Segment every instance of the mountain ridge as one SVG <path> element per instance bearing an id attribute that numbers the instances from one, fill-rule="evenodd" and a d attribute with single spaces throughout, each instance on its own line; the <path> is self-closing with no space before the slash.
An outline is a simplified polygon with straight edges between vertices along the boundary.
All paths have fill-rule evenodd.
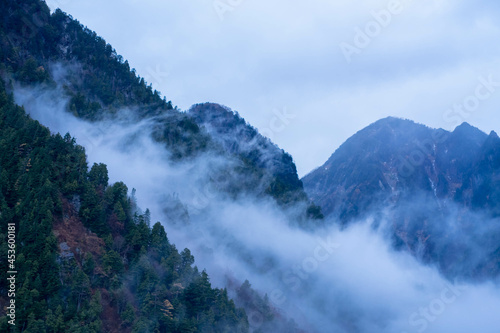
<path id="1" fill-rule="evenodd" d="M 273 198 L 279 205 L 288 206 L 296 201 L 304 204 L 305 208 L 299 219 L 320 218 L 321 214 L 309 201 L 300 181 L 292 158 L 270 144 L 264 145 L 259 133 L 255 133 L 259 147 L 251 155 L 233 151 L 220 140 L 207 132 L 208 118 L 204 119 L 204 129 L 199 126 L 190 112 L 181 112 L 149 85 L 136 72 L 116 50 L 101 37 L 58 8 L 52 14 L 44 1 L 28 0 L 21 5 L 12 0 L 5 0 L 0 3 L 0 10 L 5 14 L 0 26 L 0 76 L 6 79 L 6 88 L 12 93 L 15 81 L 27 87 L 34 86 L 51 89 L 58 86 L 68 101 L 67 111 L 79 118 L 93 122 L 116 117 L 120 109 L 125 108 L 132 110 L 138 119 L 155 118 L 152 137 L 169 151 L 173 163 L 185 160 L 194 159 L 201 154 L 209 152 L 236 162 L 226 166 L 235 165 L 236 169 L 216 170 L 219 175 L 234 175 L 242 179 L 248 176 L 249 182 L 232 182 L 233 186 L 226 186 L 228 180 L 218 177 L 222 182 L 214 186 L 233 195 L 250 193 Z M 263 166 L 254 157 L 256 151 L 262 151 L 265 147 L 276 163 Z M 206 103 L 193 106 L 191 110 L 205 106 L 209 110 L 220 110 L 223 106 L 211 107 L 217 104 Z M 36 28 L 28 35 L 25 29 L 26 25 Z M 249 134 L 256 130 L 245 123 Z M 241 125 L 233 121 L 234 131 Z"/>
<path id="2" fill-rule="evenodd" d="M 408 178 L 412 176 L 419 177 L 427 173 L 431 176 L 432 172 L 425 172 L 421 166 L 433 168 L 438 164 L 448 168 L 471 168 L 473 161 L 477 160 L 481 152 L 479 148 L 485 144 L 490 136 L 465 122 L 458 126 L 452 131 L 446 131 L 442 129 L 434 129 L 410 120 L 393 117 L 387 117 L 377 121 L 357 132 L 344 142 L 329 158 L 325 163 L 302 178 L 305 188 L 312 200 L 322 206 L 326 215 L 332 214 L 331 204 L 324 198 L 320 199 L 319 195 L 323 196 L 327 193 L 318 194 L 328 187 L 329 182 L 336 182 L 337 186 L 341 185 L 342 179 L 349 181 L 342 186 L 348 188 L 356 183 L 362 183 L 370 177 L 377 183 L 393 188 L 396 177 Z M 365 168 L 364 171 L 374 173 L 354 182 L 348 180 L 352 178 L 352 172 L 356 170 L 355 165 L 366 162 L 372 168 Z M 339 169 L 349 173 L 338 176 Z M 399 184 L 404 187 L 408 185 L 398 179 Z M 420 187 L 426 189 L 430 189 L 422 183 Z M 338 172 L 329 172 L 334 167 Z"/>
<path id="3" fill-rule="evenodd" d="M 328 221 L 347 227 L 354 222 L 374 218 L 377 225 L 386 223 L 394 246 L 400 249 L 404 248 L 427 262 L 437 262 L 445 274 L 473 277 L 496 276 L 500 271 L 500 258 L 496 252 L 490 252 L 481 244 L 474 245 L 485 250 L 484 258 L 469 258 L 470 262 L 476 262 L 469 271 L 453 272 L 453 258 L 446 248 L 454 247 L 471 237 L 469 246 L 482 237 L 491 237 L 481 233 L 482 227 L 473 232 L 465 233 L 476 223 L 490 226 L 492 234 L 496 234 L 500 212 L 500 140 L 494 131 L 488 135 L 467 123 L 462 124 L 452 131 L 431 128 L 411 121 L 389 117 L 380 120 L 357 132 L 335 151 L 324 165 L 302 178 L 305 190 L 311 199 L 321 206 Z M 461 237 L 454 238 L 449 234 L 456 229 L 463 233 Z"/>
<path id="4" fill-rule="evenodd" d="M 88 169 L 85 149 L 70 135 L 53 134 L 14 103 L 13 92 L 17 83 L 26 88 L 62 89 L 64 99 L 68 99 L 66 112 L 89 123 L 112 119 L 123 108 L 130 108 L 140 120 L 155 119 L 152 137 L 170 153 L 172 163 L 193 159 L 208 152 L 239 161 L 240 156 L 228 152 L 188 115 L 180 111 L 143 80 L 114 49 L 95 33 L 58 9 L 51 14 L 46 2 L 38 0 L 0 0 L 0 150 L 0 204 L 4 231 L 8 222 L 15 224 L 22 244 L 18 251 L 19 280 L 22 284 L 18 291 L 18 301 L 24 306 L 17 309 L 17 327 L 8 326 L 6 312 L 7 297 L 0 296 L 0 330 L 14 332 L 77 331 L 94 332 L 119 330 L 125 332 L 193 332 L 208 329 L 213 332 L 249 331 L 249 321 L 245 310 L 235 304 L 251 304 L 252 311 L 266 318 L 259 326 L 294 332 L 299 330 L 282 315 L 278 316 L 268 300 L 251 289 L 248 282 L 235 291 L 237 297 L 230 300 L 227 289 L 213 288 L 207 273 L 199 271 L 188 248 L 180 252 L 169 241 L 162 223 L 150 224 L 150 211 L 142 212 L 136 205 L 133 194 L 129 198 L 127 186 L 120 181 L 110 185 L 106 165 L 97 163 Z M 279 202 L 289 194 L 297 190 L 301 196 L 298 200 L 309 202 L 298 181 L 283 191 L 272 187 L 274 176 L 252 174 L 252 161 L 243 165 L 243 171 L 222 169 L 218 172 L 250 173 L 263 186 L 261 195 Z M 2 269 L 1 295 L 8 289 L 6 261 L 1 261 Z M 254 188 L 235 186 L 237 193 L 254 193 Z M 7 237 L 1 237 L 0 246 L 7 253 Z M 295 167 L 291 158 L 283 163 L 293 171 Z M 85 232 L 79 238 L 72 231 Z M 303 207 L 303 217 L 309 212 Z"/>

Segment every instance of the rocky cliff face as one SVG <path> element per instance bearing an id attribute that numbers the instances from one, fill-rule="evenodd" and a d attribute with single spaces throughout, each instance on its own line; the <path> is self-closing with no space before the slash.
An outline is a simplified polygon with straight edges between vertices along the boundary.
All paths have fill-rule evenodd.
<path id="1" fill-rule="evenodd" d="M 313 200 L 321 205 L 325 214 L 337 217 L 346 222 L 361 215 L 381 203 L 395 203 L 410 193 L 419 192 L 430 194 L 438 201 L 446 199 L 450 199 L 467 207 L 476 208 L 496 208 L 495 185 L 497 180 L 500 140 L 494 131 L 489 135 L 465 123 L 450 132 L 440 129 L 432 129 L 408 120 L 393 118 L 385 118 L 358 132 L 344 143 L 330 158 L 326 163 L 303 178 L 306 191 Z"/>
<path id="2" fill-rule="evenodd" d="M 438 262 L 444 272 L 451 275 L 481 276 L 498 274 L 500 234 L 498 230 L 500 211 L 500 140 L 494 131 L 488 135 L 466 123 L 461 125 L 451 132 L 440 129 L 434 129 L 406 120 L 394 118 L 385 118 L 361 130 L 340 146 L 324 165 L 303 178 L 304 188 L 311 199 L 322 206 L 324 214 L 335 219 L 345 226 L 352 222 L 370 217 L 376 225 L 384 223 L 396 248 L 406 249 L 425 261 Z M 467 269 L 463 264 L 468 262 Z"/>

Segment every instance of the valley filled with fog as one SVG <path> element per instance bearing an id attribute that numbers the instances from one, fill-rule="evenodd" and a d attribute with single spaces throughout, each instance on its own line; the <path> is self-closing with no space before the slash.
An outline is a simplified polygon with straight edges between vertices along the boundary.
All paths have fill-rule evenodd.
<path id="1" fill-rule="evenodd" d="M 499 333 L 500 321 L 500 141 L 498 44 L 500 6 L 493 3 L 382 1 L 320 3 L 217 0 L 181 2 L 167 1 L 123 2 L 40 0 L 0 0 L 0 266 L 0 331 L 14 333 L 52 332 L 165 333 Z"/>
<path id="2" fill-rule="evenodd" d="M 496 278 L 475 282 L 461 277 L 445 277 L 431 264 L 425 264 L 417 257 L 406 251 L 394 251 L 387 229 L 390 223 L 384 216 L 366 217 L 343 228 L 336 220 L 327 219 L 322 226 L 309 231 L 292 224 L 290 216 L 303 207 L 279 207 L 273 199 L 247 195 L 232 197 L 220 191 L 212 180 L 215 171 L 235 162 L 208 152 L 200 154 L 194 158 L 173 162 L 166 147 L 152 139 L 152 129 L 158 118 L 134 119 L 135 110 L 120 110 L 115 118 L 91 123 L 75 117 L 66 111 L 68 101 L 58 89 L 25 88 L 17 87 L 15 91 L 15 102 L 24 107 L 31 117 L 39 121 L 54 133 L 70 133 L 86 150 L 89 163 L 105 163 L 109 169 L 110 182 L 123 181 L 128 185 L 130 196 L 132 188 L 136 189 L 135 196 L 140 209 L 151 209 L 152 222 L 161 221 L 170 239 L 180 249 L 188 247 L 195 257 L 200 270 L 206 269 L 214 285 L 221 287 L 235 285 L 239 285 L 247 279 L 262 295 L 266 294 L 277 311 L 296 322 L 301 329 L 308 332 L 410 333 L 415 332 L 468 332 L 497 333 L 500 319 L 492 309 L 500 309 L 500 288 Z M 261 314 L 247 312 L 251 329 L 257 330 L 262 323 Z"/>

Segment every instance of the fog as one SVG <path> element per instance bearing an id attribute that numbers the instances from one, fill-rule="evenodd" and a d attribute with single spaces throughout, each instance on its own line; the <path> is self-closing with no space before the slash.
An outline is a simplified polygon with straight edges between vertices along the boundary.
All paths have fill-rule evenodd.
<path id="1" fill-rule="evenodd" d="M 53 133 L 69 133 L 85 148 L 90 163 L 104 163 L 108 166 L 110 182 L 124 181 L 130 189 L 135 188 L 138 205 L 143 209 L 150 208 L 153 221 L 159 220 L 165 225 L 170 241 L 180 248 L 188 247 L 192 252 L 200 269 L 206 269 L 214 286 L 223 287 L 231 280 L 241 283 L 246 279 L 262 294 L 267 294 L 274 306 L 308 332 L 410 333 L 415 332 L 468 332 L 497 333 L 500 326 L 500 289 L 495 281 L 476 283 L 449 280 L 441 276 L 436 268 L 422 264 L 407 252 L 392 250 L 391 243 L 383 228 L 374 228 L 372 219 L 368 218 L 341 230 L 331 221 L 321 230 L 310 232 L 291 226 L 288 215 L 271 201 L 247 196 L 232 200 L 218 191 L 209 180 L 212 171 L 232 161 L 207 153 L 189 162 L 171 163 L 166 148 L 151 139 L 151 126 L 156 119 L 134 120 L 134 110 L 121 110 L 117 119 L 95 123 L 85 122 L 66 112 L 67 101 L 58 90 L 29 89 L 17 87 L 14 94 L 16 102 L 24 107 L 31 116 L 50 128 Z M 248 313 L 252 330 L 258 329 L 263 322 L 258 313 Z"/>

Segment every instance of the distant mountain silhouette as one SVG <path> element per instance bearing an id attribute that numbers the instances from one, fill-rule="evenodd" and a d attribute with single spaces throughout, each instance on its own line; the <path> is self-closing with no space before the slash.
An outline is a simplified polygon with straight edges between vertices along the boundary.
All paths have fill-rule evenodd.
<path id="1" fill-rule="evenodd" d="M 433 129 L 409 120 L 390 117 L 378 121 L 359 131 L 338 148 L 325 164 L 303 178 L 304 188 L 311 199 L 321 206 L 324 214 L 345 226 L 355 221 L 370 218 L 374 220 L 376 225 L 385 221 L 395 247 L 408 250 L 425 261 L 438 263 L 443 272 L 452 276 L 480 277 L 499 274 L 500 256 L 500 139 L 494 131 L 489 136 L 471 125 L 464 123 L 451 132 L 440 129 Z"/>
<path id="2" fill-rule="evenodd" d="M 467 207 L 492 209 L 494 214 L 500 213 L 495 210 L 498 205 L 495 174 L 499 171 L 498 167 L 500 156 L 498 152 L 500 140 L 494 131 L 489 136 L 471 125 L 464 123 L 451 132 L 440 129 L 433 129 L 409 120 L 390 117 L 375 122 L 354 135 L 338 148 L 325 164 L 302 178 L 307 194 L 318 204 L 322 206 L 325 215 L 332 215 L 345 222 L 362 215 L 373 206 L 389 199 L 395 201 L 406 192 L 422 191 L 432 193 L 439 199 L 451 199 Z M 487 187 L 484 180 L 494 181 Z"/>

